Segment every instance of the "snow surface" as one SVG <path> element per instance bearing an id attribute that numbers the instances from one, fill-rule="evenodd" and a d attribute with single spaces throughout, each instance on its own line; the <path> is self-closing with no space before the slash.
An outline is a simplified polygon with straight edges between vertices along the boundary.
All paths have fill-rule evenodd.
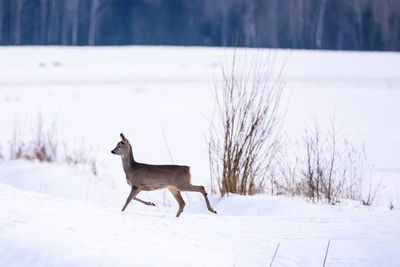
<path id="1" fill-rule="evenodd" d="M 209 214 L 200 193 L 183 193 L 187 205 L 180 218 L 174 218 L 178 206 L 168 191 L 144 192 L 138 197 L 156 203 L 157 207 L 149 207 L 137 202 L 131 203 L 124 214 L 119 212 L 129 192 L 118 157 L 109 153 L 118 141 L 120 131 L 133 143 L 134 155 L 138 161 L 159 164 L 172 163 L 164 139 L 165 134 L 174 163 L 192 166 L 193 184 L 202 184 L 210 187 L 206 138 L 215 107 L 213 102 L 214 84 L 220 77 L 219 64 L 232 54 L 228 49 L 186 47 L 0 47 L 0 155 L 7 156 L 7 145 L 12 135 L 15 123 L 19 122 L 25 139 L 33 135 L 32 127 L 40 113 L 48 124 L 56 123 L 58 139 L 70 145 L 92 147 L 98 162 L 98 175 L 94 177 L 88 165 L 43 164 L 24 161 L 0 161 L 0 266 L 204 266 L 268 266 L 276 248 L 280 244 L 273 266 L 322 266 L 327 243 L 331 240 L 326 266 L 400 266 L 400 213 L 400 167 L 398 156 L 400 149 L 400 53 L 274 50 L 279 61 L 286 61 L 283 78 L 286 84 L 283 102 L 287 107 L 284 129 L 289 139 L 299 138 L 304 132 L 304 125 L 315 119 L 326 127 L 334 111 L 342 135 L 361 144 L 365 143 L 369 163 L 375 165 L 371 175 L 375 183 L 383 176 L 384 187 L 377 199 L 377 207 L 365 207 L 350 201 L 333 206 L 312 204 L 298 198 L 273 197 L 262 195 L 249 197 L 231 196 L 223 199 L 213 196 L 210 200 L 219 215 Z M 393 212 L 388 209 L 390 202 L 395 206 Z"/>
<path id="2" fill-rule="evenodd" d="M 340 211 L 341 207 L 318 206 L 307 203 L 300 199 L 259 196 L 247 197 L 233 196 L 220 201 L 215 207 L 221 215 L 185 213 L 179 219 L 170 214 L 149 211 L 145 212 L 135 211 L 137 203 L 130 206 L 126 212 L 122 213 L 117 209 L 84 203 L 51 196 L 18 190 L 6 185 L 0 184 L 0 237 L 0 266 L 210 266 L 266 266 L 271 260 L 277 244 L 281 244 L 273 266 L 322 266 L 327 242 L 331 239 L 331 243 L 326 266 L 399 266 L 400 214 L 396 212 L 369 209 L 357 206 Z"/>

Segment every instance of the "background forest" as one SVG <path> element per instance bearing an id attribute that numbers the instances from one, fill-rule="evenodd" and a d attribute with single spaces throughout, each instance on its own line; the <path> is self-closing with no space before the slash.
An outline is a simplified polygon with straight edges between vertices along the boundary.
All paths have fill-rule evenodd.
<path id="1" fill-rule="evenodd" d="M 345 50 L 400 50 L 400 1 L 396 0 L 240 0 L 131 0 L 0 0 L 0 45 L 181 45 L 212 46 L 231 46 L 237 43 L 252 47 L 268 47 Z"/>

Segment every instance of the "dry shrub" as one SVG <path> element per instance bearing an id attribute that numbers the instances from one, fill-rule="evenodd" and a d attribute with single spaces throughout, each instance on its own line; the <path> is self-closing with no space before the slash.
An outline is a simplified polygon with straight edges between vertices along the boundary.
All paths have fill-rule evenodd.
<path id="1" fill-rule="evenodd" d="M 37 160 L 41 162 L 53 162 L 57 160 L 58 149 L 58 145 L 56 135 L 56 123 L 54 123 L 50 126 L 46 128 L 43 121 L 42 117 L 39 113 L 36 123 L 32 125 L 31 129 L 32 133 L 31 138 L 22 136 L 22 131 L 26 132 L 26 128 L 22 130 L 18 119 L 14 121 L 14 125 L 12 137 L 9 143 L 10 151 L 10 160 L 20 159 L 33 160 Z"/>
<path id="2" fill-rule="evenodd" d="M 23 128 L 18 119 L 14 119 L 14 126 L 12 136 L 9 142 L 9 159 L 12 160 L 22 159 L 31 160 L 37 160 L 40 162 L 64 162 L 68 164 L 87 164 L 91 166 L 91 170 L 94 175 L 97 175 L 97 162 L 95 156 L 94 149 L 88 147 L 84 141 L 77 145 L 74 145 L 72 149 L 63 141 L 58 138 L 57 131 L 57 123 L 55 120 L 52 124 L 45 123 L 40 113 L 35 121 L 29 129 L 25 124 Z M 32 134 L 27 134 L 30 130 Z"/>
<path id="3" fill-rule="evenodd" d="M 361 195 L 363 171 L 363 167 L 365 159 L 365 150 L 363 146 L 361 150 L 346 140 L 338 147 L 337 133 L 334 120 L 328 132 L 324 134 L 321 134 L 319 126 L 316 122 L 311 129 L 306 129 L 303 141 L 304 151 L 305 152 L 301 158 L 302 168 L 300 169 L 302 180 L 305 186 L 305 195 L 314 201 L 318 201 L 325 198 L 329 204 L 338 202 L 340 198 L 353 199 L 360 199 Z"/>
<path id="4" fill-rule="evenodd" d="M 251 57 L 246 50 L 234 50 L 230 64 L 220 65 L 223 80 L 221 84 L 217 83 L 215 87 L 215 98 L 217 105 L 216 115 L 211 127 L 208 141 L 211 182 L 213 187 L 215 179 L 221 196 L 228 193 L 249 194 L 264 191 L 265 186 L 268 176 L 272 175 L 276 156 L 280 148 L 280 133 L 282 118 L 279 114 L 279 106 L 284 85 L 281 79 L 281 68 L 278 72 L 274 71 L 275 55 L 260 51 Z"/>
<path id="5" fill-rule="evenodd" d="M 280 175 L 272 186 L 272 192 L 276 194 L 281 194 L 293 196 L 304 196 L 314 202 L 318 202 L 322 200 L 332 204 L 338 203 L 341 199 L 351 199 L 360 201 L 365 205 L 371 205 L 377 193 L 380 188 L 380 184 L 373 188 L 371 183 L 367 195 L 363 195 L 363 179 L 365 178 L 366 160 L 366 152 L 364 146 L 357 146 L 344 138 L 340 140 L 337 133 L 334 119 L 326 132 L 322 132 L 319 126 L 316 122 L 311 126 L 306 126 L 305 132 L 299 147 L 299 153 L 295 156 L 295 160 L 289 160 L 288 157 L 281 161 L 280 168 Z"/>
<path id="6" fill-rule="evenodd" d="M 373 204 L 376 198 L 377 194 L 380 190 L 382 188 L 383 178 L 383 176 L 381 179 L 377 184 L 373 185 L 372 178 L 371 176 L 369 180 L 369 185 L 367 190 L 366 191 L 362 196 L 361 201 L 363 205 L 370 206 Z M 392 210 L 393 209 L 393 205 L 394 204 L 390 203 L 390 207 L 388 207 Z"/>
<path id="7" fill-rule="evenodd" d="M 284 85 L 280 78 L 281 68 L 279 72 L 274 72 L 275 58 L 270 54 L 257 53 L 251 58 L 245 50 L 240 51 L 235 49 L 230 64 L 221 65 L 222 83 L 216 83 L 215 89 L 216 113 L 213 119 L 208 140 L 208 146 L 212 192 L 216 192 L 215 183 L 221 195 L 236 193 L 245 195 L 265 192 L 268 188 L 273 195 L 304 196 L 314 202 L 325 201 L 334 205 L 342 199 L 352 199 L 360 201 L 365 205 L 371 205 L 380 186 L 372 188 L 364 196 L 362 183 L 365 173 L 366 152 L 364 146 L 357 146 L 343 138 L 339 138 L 333 117 L 329 128 L 325 131 L 321 131 L 318 123 L 306 126 L 303 137 L 298 148 L 299 153 L 289 157 L 287 149 L 283 149 L 284 144 L 281 133 L 282 117 L 279 107 Z"/>
<path id="8" fill-rule="evenodd" d="M 88 143 L 83 140 L 82 139 L 80 143 L 75 143 L 72 149 L 65 142 L 63 143 L 64 149 L 64 154 L 63 161 L 69 164 L 75 165 L 78 164 L 87 164 L 91 166 L 91 171 L 96 177 L 98 173 L 97 168 L 97 162 L 95 156 L 95 149 L 92 147 L 87 145 L 87 144 Z"/>
<path id="9" fill-rule="evenodd" d="M 58 146 L 56 135 L 57 135 L 56 128 L 56 124 L 55 122 L 47 129 L 44 128 L 43 118 L 39 115 L 37 122 L 36 129 L 34 129 L 35 134 L 31 144 L 32 145 L 33 157 L 37 159 L 41 162 L 45 161 L 46 162 L 53 162 L 57 160 Z"/>

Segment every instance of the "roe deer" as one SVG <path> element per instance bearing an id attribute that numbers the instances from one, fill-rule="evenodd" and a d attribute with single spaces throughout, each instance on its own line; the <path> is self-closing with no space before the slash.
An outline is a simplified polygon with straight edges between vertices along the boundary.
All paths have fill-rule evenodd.
<path id="1" fill-rule="evenodd" d="M 193 191 L 202 193 L 204 197 L 208 210 L 213 213 L 217 213 L 210 205 L 204 186 L 191 185 L 191 176 L 189 166 L 167 165 L 154 165 L 139 163 L 134 160 L 131 146 L 129 142 L 122 133 L 120 134 L 121 140 L 111 152 L 112 153 L 121 156 L 122 160 L 123 169 L 126 175 L 127 182 L 131 187 L 131 191 L 122 210 L 123 212 L 132 199 L 148 205 L 156 206 L 151 202 L 144 201 L 136 197 L 140 191 L 150 191 L 168 188 L 178 203 L 180 207 L 175 217 L 179 217 L 185 207 L 185 203 L 181 195 L 180 191 Z"/>

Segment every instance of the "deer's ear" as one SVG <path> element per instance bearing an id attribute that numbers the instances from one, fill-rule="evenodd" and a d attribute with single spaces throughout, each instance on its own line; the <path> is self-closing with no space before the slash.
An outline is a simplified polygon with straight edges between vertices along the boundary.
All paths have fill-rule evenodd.
<path id="1" fill-rule="evenodd" d="M 120 134 L 121 140 L 125 143 L 129 143 L 128 139 L 126 139 L 124 135 L 123 134 L 123 133 Z"/>

